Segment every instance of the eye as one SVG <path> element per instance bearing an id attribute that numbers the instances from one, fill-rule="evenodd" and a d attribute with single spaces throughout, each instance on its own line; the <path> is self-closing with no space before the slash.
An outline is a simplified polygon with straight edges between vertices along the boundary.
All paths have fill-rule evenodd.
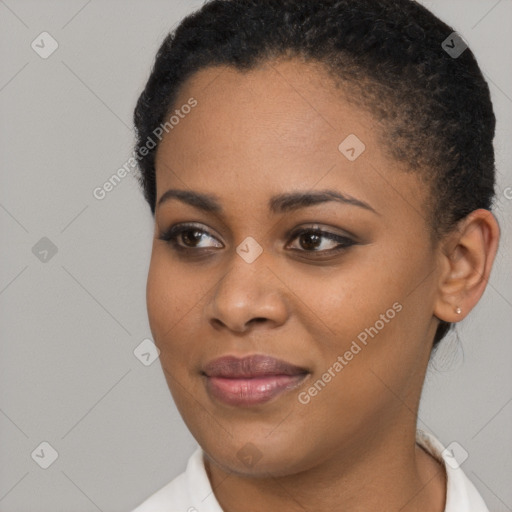
<path id="1" fill-rule="evenodd" d="M 334 253 L 342 251 L 348 248 L 356 243 L 349 237 L 320 229 L 318 226 L 306 228 L 299 228 L 289 234 L 289 237 L 293 240 L 297 239 L 299 243 L 299 248 L 292 246 L 292 250 L 305 253 Z M 165 241 L 171 245 L 175 250 L 189 252 L 198 249 L 220 248 L 224 246 L 214 237 L 205 230 L 193 223 L 176 224 L 165 232 L 161 234 L 158 238 Z M 202 242 L 206 243 L 208 239 L 214 240 L 218 243 L 207 245 L 201 245 Z"/>
<path id="2" fill-rule="evenodd" d="M 222 247 L 222 244 L 211 246 L 201 246 L 200 243 L 208 239 L 217 240 L 203 229 L 194 224 L 187 223 L 189 224 L 178 224 L 173 226 L 168 230 L 159 236 L 159 239 L 167 242 L 172 245 L 174 249 L 181 250 L 202 249 L 212 247 Z M 180 240 L 182 244 L 179 243 Z"/>
<path id="3" fill-rule="evenodd" d="M 329 253 L 342 251 L 355 244 L 353 240 L 345 236 L 320 229 L 321 228 L 316 227 L 304 228 L 298 229 L 291 233 L 292 239 L 296 239 L 299 241 L 299 245 L 303 249 L 294 249 L 300 252 L 317 253 Z"/>

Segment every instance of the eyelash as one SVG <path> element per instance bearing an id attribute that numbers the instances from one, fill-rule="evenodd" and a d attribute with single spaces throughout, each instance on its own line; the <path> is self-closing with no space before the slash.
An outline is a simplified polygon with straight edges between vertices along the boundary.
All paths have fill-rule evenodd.
<path id="1" fill-rule="evenodd" d="M 314 250 L 292 249 L 295 251 L 306 253 L 331 254 L 338 253 L 346 250 L 357 242 L 347 237 L 313 227 L 308 228 L 300 228 L 291 232 L 289 235 L 293 240 L 304 234 L 310 234 L 319 236 L 326 239 L 339 242 L 339 246 L 333 249 L 325 250 Z M 179 244 L 177 240 L 179 236 L 188 231 L 195 231 L 215 238 L 205 230 L 193 224 L 186 224 L 178 224 L 173 226 L 168 230 L 160 235 L 159 239 L 169 243 L 174 250 L 184 253 L 191 253 L 203 250 L 207 251 L 212 248 L 196 248 L 183 246 Z"/>

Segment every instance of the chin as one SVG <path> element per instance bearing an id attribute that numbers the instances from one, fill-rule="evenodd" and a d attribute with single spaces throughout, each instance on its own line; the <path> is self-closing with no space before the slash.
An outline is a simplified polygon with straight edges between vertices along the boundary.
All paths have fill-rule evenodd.
<path id="1" fill-rule="evenodd" d="M 192 433 L 196 439 L 211 460 L 227 472 L 232 472 L 239 475 L 258 478 L 267 477 L 271 475 L 275 477 L 290 475 L 309 469 L 314 466 L 313 458 L 318 457 L 318 450 L 312 445 L 310 451 L 304 441 L 304 435 L 299 432 L 294 435 L 289 431 L 285 433 L 274 433 L 269 436 L 266 432 L 268 429 L 247 428 L 241 429 L 231 428 L 232 435 L 221 439 L 204 431 Z"/>

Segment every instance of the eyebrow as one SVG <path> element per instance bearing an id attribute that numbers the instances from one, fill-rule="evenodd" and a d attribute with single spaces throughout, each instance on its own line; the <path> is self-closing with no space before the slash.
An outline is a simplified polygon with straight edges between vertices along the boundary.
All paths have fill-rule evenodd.
<path id="1" fill-rule="evenodd" d="M 322 203 L 333 201 L 348 205 L 356 206 L 373 212 L 377 214 L 379 213 L 367 203 L 351 196 L 342 194 L 334 190 L 323 190 L 319 191 L 301 191 L 289 193 L 285 193 L 274 196 L 269 200 L 269 210 L 275 214 L 288 212 Z M 223 214 L 223 209 L 218 196 L 186 190 L 169 189 L 162 195 L 158 201 L 157 207 L 172 199 L 176 199 L 205 212 Z"/>

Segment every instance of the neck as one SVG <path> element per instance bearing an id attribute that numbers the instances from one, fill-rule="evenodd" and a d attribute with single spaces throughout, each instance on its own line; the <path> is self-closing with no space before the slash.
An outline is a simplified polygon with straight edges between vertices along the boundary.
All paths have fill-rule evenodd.
<path id="1" fill-rule="evenodd" d="M 395 429 L 385 433 L 379 432 L 377 436 L 367 435 L 332 453 L 330 457 L 313 468 L 294 474 L 283 476 L 252 477 L 228 472 L 209 459 L 205 460 L 206 469 L 217 499 L 224 512 L 248 512 L 266 510 L 279 510 L 283 512 L 303 512 L 310 509 L 319 512 L 361 512 L 371 510 L 394 510 L 402 512 L 443 512 L 445 507 L 446 485 L 446 475 L 442 465 L 415 443 L 415 427 L 406 431 Z"/>

